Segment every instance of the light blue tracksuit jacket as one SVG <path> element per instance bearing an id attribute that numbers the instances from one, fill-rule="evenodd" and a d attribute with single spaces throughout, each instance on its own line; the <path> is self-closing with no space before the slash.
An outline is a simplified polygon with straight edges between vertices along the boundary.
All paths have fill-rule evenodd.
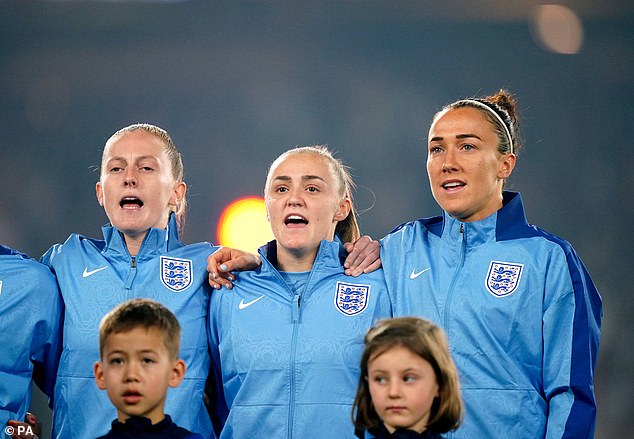
<path id="1" fill-rule="evenodd" d="M 55 279 L 49 269 L 26 255 L 0 244 L 0 437 L 5 438 L 5 427 L 8 420 L 23 420 L 31 401 L 32 377 L 47 396 L 52 397 L 61 340 L 62 304 Z"/>
<path id="2" fill-rule="evenodd" d="M 394 315 L 414 315 L 429 318 L 444 328 L 448 335 L 451 352 L 459 370 L 466 412 L 463 426 L 448 438 L 592 438 L 595 426 L 596 410 L 593 382 L 599 342 L 602 311 L 601 299 L 584 265 L 569 243 L 527 223 L 520 194 L 504 192 L 504 208 L 482 221 L 463 223 L 447 215 L 419 220 L 401 225 L 382 240 L 381 256 L 389 290 L 394 299 Z"/>
<path id="3" fill-rule="evenodd" d="M 64 244 L 54 246 L 42 257 L 42 261 L 51 267 L 57 278 L 65 306 L 63 349 L 55 389 L 53 436 L 57 439 L 80 439 L 95 438 L 106 434 L 117 414 L 105 391 L 99 390 L 94 380 L 93 364 L 100 359 L 98 336 L 100 320 L 111 309 L 129 299 L 143 297 L 153 299 L 167 306 L 178 318 L 182 330 L 180 356 L 187 363 L 187 372 L 181 385 L 168 390 L 165 410 L 179 426 L 207 437 L 212 434 L 211 423 L 203 401 L 203 393 L 210 363 L 206 332 L 206 318 L 210 293 L 206 268 L 206 257 L 216 249 L 208 243 L 199 243 L 185 246 L 178 239 L 176 222 L 173 215 L 166 230 L 150 229 L 136 257 L 130 256 L 121 233 L 109 225 L 103 227 L 104 240 L 91 239 L 77 234 L 71 235 Z"/>
<path id="4" fill-rule="evenodd" d="M 214 369 L 217 381 L 217 394 L 214 403 L 217 433 L 224 426 L 220 438 L 246 439 L 255 437 L 285 439 L 355 438 L 351 410 L 359 379 L 359 365 L 365 333 L 378 319 L 392 316 L 382 270 L 354 278 L 344 274 L 340 242 L 322 241 L 303 292 L 292 291 L 276 269 L 276 242 L 260 248 L 262 266 L 258 270 L 238 273 L 238 279 L 232 291 L 215 291 L 211 298 L 209 315 L 210 321 L 209 334 Z"/>

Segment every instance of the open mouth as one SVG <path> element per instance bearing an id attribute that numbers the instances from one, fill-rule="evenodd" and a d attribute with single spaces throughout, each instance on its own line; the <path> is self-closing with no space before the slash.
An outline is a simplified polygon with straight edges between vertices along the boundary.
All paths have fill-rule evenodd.
<path id="1" fill-rule="evenodd" d="M 450 190 L 460 188 L 465 186 L 467 185 L 463 182 L 459 181 L 448 181 L 450 182 L 446 182 L 441 185 L 443 189 Z"/>
<path id="2" fill-rule="evenodd" d="M 138 198 L 134 197 L 124 197 L 120 202 L 120 207 L 125 208 L 140 208 L 144 205 L 143 201 Z"/>
<path id="3" fill-rule="evenodd" d="M 300 215 L 296 214 L 290 214 L 285 218 L 284 223 L 286 225 L 304 225 L 308 224 L 308 220 L 304 217 Z"/>

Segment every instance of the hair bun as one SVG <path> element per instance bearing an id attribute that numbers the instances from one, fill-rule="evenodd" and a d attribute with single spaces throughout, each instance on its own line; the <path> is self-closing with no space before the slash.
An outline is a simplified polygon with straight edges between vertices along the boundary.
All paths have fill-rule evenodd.
<path id="1" fill-rule="evenodd" d="M 501 89 L 495 94 L 482 99 L 486 102 L 493 104 L 506 111 L 511 119 L 512 123 L 517 123 L 516 101 L 509 91 Z"/>

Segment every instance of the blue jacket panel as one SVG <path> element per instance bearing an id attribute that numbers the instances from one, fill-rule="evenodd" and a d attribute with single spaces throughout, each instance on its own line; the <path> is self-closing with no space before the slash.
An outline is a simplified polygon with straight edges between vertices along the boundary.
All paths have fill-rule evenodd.
<path id="1" fill-rule="evenodd" d="M 315 262 L 302 294 L 294 293 L 275 268 L 275 240 L 260 249 L 262 267 L 256 271 L 239 273 L 233 291 L 214 291 L 210 303 L 210 324 L 209 333 L 214 372 L 219 383 L 214 409 L 217 433 L 223 428 L 220 438 L 251 438 L 258 431 L 271 438 L 354 438 L 354 428 L 351 418 L 351 410 L 359 378 L 359 365 L 365 333 L 379 318 L 391 317 L 391 308 L 382 270 L 355 278 L 344 275 L 340 254 L 341 243 L 322 241 Z"/>
<path id="2" fill-rule="evenodd" d="M 25 255 L 7 247 L 0 245 L 0 345 L 2 349 L 0 357 L 0 426 L 4 427 L 8 420 L 23 420 L 31 401 L 32 378 L 35 370 L 35 380 L 40 388 L 52 397 L 61 341 L 62 304 L 55 278 L 48 268 Z M 4 433 L 0 433 L 0 437 L 5 437 Z"/>
<path id="3" fill-rule="evenodd" d="M 208 436 L 212 433 L 211 425 L 203 400 L 203 393 L 210 363 L 206 332 L 206 320 L 210 291 L 207 280 L 206 257 L 215 250 L 208 242 L 184 246 L 178 239 L 176 224 L 173 216 L 167 230 L 151 229 L 146 236 L 137 256 L 131 257 L 120 232 L 111 226 L 103 227 L 104 241 L 72 234 L 64 244 L 54 246 L 41 258 L 56 274 L 65 305 L 63 350 L 55 390 L 53 433 L 55 438 L 93 438 L 107 434 L 112 419 L 117 415 L 105 392 L 98 389 L 94 380 L 93 369 L 94 362 L 99 360 L 98 332 L 100 321 L 105 314 L 117 305 L 132 298 L 145 297 L 156 300 L 167 306 L 177 317 L 182 329 L 180 357 L 187 363 L 187 371 L 181 386 L 168 389 L 165 412 L 186 429 Z"/>
<path id="4" fill-rule="evenodd" d="M 487 218 L 476 222 L 461 223 L 447 215 L 406 223 L 382 239 L 381 255 L 389 289 L 394 299 L 394 315 L 416 315 L 428 318 L 439 324 L 447 332 L 452 355 L 459 369 L 466 414 L 462 427 L 448 437 L 464 438 L 485 437 L 538 438 L 593 437 L 596 415 L 593 381 L 600 335 L 601 299 L 584 266 L 569 243 L 527 223 L 520 194 L 504 192 L 504 208 Z"/>

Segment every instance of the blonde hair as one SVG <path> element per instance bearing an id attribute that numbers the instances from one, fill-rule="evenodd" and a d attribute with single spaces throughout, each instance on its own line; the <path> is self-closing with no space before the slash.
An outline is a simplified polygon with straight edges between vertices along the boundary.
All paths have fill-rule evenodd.
<path id="1" fill-rule="evenodd" d="M 342 199 L 346 199 L 350 201 L 350 211 L 346 218 L 338 222 L 336 226 L 335 232 L 342 242 L 355 242 L 360 236 L 360 230 L 358 224 L 352 195 L 355 185 L 350 174 L 349 169 L 342 161 L 334 157 L 332 153 L 326 145 L 314 145 L 310 146 L 301 146 L 286 151 L 276 158 L 269 168 L 265 186 L 265 196 L 267 192 L 272 170 L 280 163 L 292 155 L 303 154 L 313 154 L 324 158 L 328 163 L 330 168 L 337 179 L 339 186 L 339 194 Z"/>
<path id="2" fill-rule="evenodd" d="M 361 374 L 352 412 L 356 432 L 368 431 L 374 434 L 379 430 L 382 422 L 372 403 L 368 379 L 368 361 L 396 346 L 402 346 L 427 361 L 433 368 L 439 388 L 439 394 L 433 402 L 428 423 L 426 428 L 432 432 L 440 434 L 457 429 L 462 419 L 463 409 L 457 370 L 449 352 L 447 340 L 443 330 L 428 320 L 412 317 L 400 317 L 380 321 L 368 331 L 365 337 L 365 347 L 360 363 Z"/>
<path id="3" fill-rule="evenodd" d="M 184 168 L 181 154 L 168 132 L 160 127 L 146 123 L 138 123 L 130 125 L 119 130 L 110 137 L 106 143 L 107 146 L 111 141 L 128 133 L 140 130 L 153 136 L 160 140 L 171 164 L 171 170 L 173 178 L 178 182 L 183 181 L 184 175 Z M 187 205 L 186 197 L 183 197 L 180 203 L 172 210 L 176 216 L 179 232 L 184 228 Z M 102 156 L 102 161 L 101 172 L 103 172 L 103 162 L 105 151 L 105 147 Z"/>

